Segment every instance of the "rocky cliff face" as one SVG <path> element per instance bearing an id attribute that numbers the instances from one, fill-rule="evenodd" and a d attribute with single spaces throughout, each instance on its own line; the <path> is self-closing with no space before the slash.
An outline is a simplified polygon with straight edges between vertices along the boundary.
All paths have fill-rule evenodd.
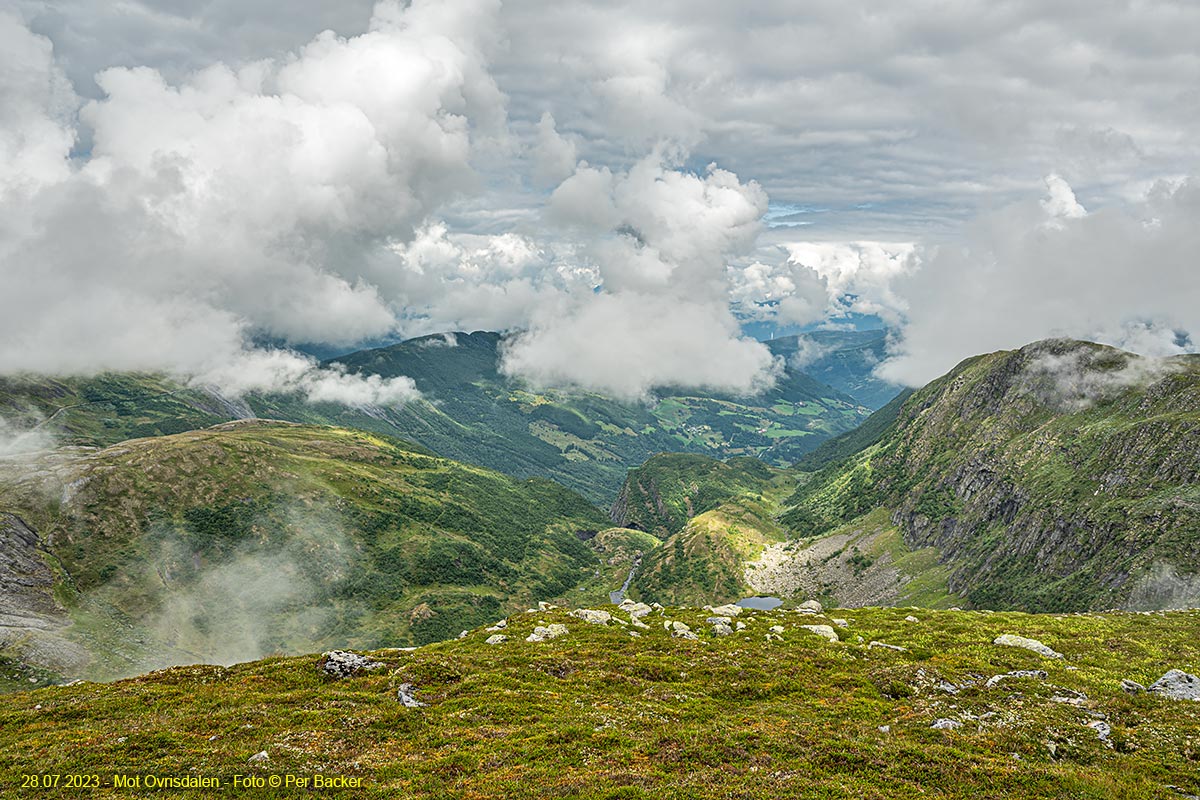
<path id="1" fill-rule="evenodd" d="M 59 670 L 76 668 L 88 659 L 82 649 L 57 635 L 68 623 L 66 611 L 53 597 L 54 577 L 48 565 L 37 534 L 21 518 L 9 513 L 0 513 L 0 651 L 12 654 L 18 659 Z"/>
<path id="2" fill-rule="evenodd" d="M 793 496 L 792 519 L 814 520 L 817 527 L 853 517 L 873 507 L 887 506 L 910 547 L 937 547 L 951 570 L 949 587 L 977 606 L 1057 610 L 1134 606 L 1194 605 L 1200 562 L 1200 359 L 1153 360 L 1082 342 L 1056 340 L 971 359 L 915 394 L 904 406 L 895 423 L 870 448 L 822 472 Z"/>

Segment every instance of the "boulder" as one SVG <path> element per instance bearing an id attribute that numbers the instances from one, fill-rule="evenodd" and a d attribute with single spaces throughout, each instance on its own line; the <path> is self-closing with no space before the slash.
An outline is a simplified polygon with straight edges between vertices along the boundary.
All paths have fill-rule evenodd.
<path id="1" fill-rule="evenodd" d="M 1171 669 L 1156 681 L 1148 687 L 1148 691 L 1173 699 L 1200 701 L 1200 677 L 1175 669 Z"/>
<path id="2" fill-rule="evenodd" d="M 1022 648 L 1030 650 L 1048 658 L 1063 658 L 1062 654 L 1054 650 L 1037 640 L 1011 634 L 1002 634 L 992 642 L 997 645 Z"/>
<path id="3" fill-rule="evenodd" d="M 948 718 L 940 718 L 930 725 L 931 729 L 944 730 L 949 730 L 961 728 L 963 727 L 963 723 L 959 721 Z"/>
<path id="4" fill-rule="evenodd" d="M 364 672 L 381 668 L 385 665 L 364 656 L 350 652 L 334 650 L 323 654 L 317 665 L 326 675 L 338 679 L 344 679 Z"/>
<path id="5" fill-rule="evenodd" d="M 712 630 L 715 636 L 727 636 L 732 634 L 733 630 L 727 622 L 719 621 L 712 624 Z"/>
<path id="6" fill-rule="evenodd" d="M 586 609 L 577 609 L 569 612 L 569 616 L 571 616 L 592 624 L 607 625 L 613 618 L 609 612 L 600 610 Z"/>
<path id="7" fill-rule="evenodd" d="M 800 628 L 807 630 L 832 642 L 838 642 L 839 638 L 833 628 L 828 625 L 801 625 Z"/>
<path id="8" fill-rule="evenodd" d="M 823 607 L 821 603 L 815 600 L 807 600 L 797 605 L 796 610 L 803 613 L 822 614 L 823 612 Z"/>
<path id="9" fill-rule="evenodd" d="M 630 601 L 624 601 L 619 607 L 624 611 L 630 615 L 631 619 L 639 619 L 650 614 L 653 609 L 649 605 L 640 602 L 634 603 Z"/>
<path id="10" fill-rule="evenodd" d="M 742 607 L 732 604 L 709 608 L 714 616 L 733 617 L 739 616 L 743 611 Z"/>
<path id="11" fill-rule="evenodd" d="M 509 638 L 505 635 L 501 634 L 494 634 L 486 639 L 485 643 L 489 645 L 495 645 L 503 643 Z"/>
<path id="12" fill-rule="evenodd" d="M 565 625 L 556 623 L 545 626 L 537 626 L 531 634 L 526 639 L 527 642 L 544 642 L 566 634 L 568 630 Z"/>

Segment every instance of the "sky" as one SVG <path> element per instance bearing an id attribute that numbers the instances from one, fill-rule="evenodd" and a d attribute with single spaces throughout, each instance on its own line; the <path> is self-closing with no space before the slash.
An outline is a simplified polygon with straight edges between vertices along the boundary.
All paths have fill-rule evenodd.
<path id="1" fill-rule="evenodd" d="M 972 355 L 1059 335 L 1098 340 L 1154 356 L 1194 350 L 1200 331 L 1200 180 L 1200 6 L 1186 0 L 963 0 L 643 3 L 507 0 L 293 2 L 138 0 L 107 3 L 6 0 L 0 16 L 0 370 L 87 374 L 108 369 L 160 370 L 236 392 L 278 390 L 354 404 L 396 404 L 417 395 L 412 381 L 342 374 L 291 348 L 337 348 L 449 330 L 509 330 L 504 371 L 540 385 L 577 386 L 640 399 L 661 384 L 751 392 L 771 384 L 781 367 L 752 335 L 879 321 L 892 331 L 883 377 L 918 386 Z"/>

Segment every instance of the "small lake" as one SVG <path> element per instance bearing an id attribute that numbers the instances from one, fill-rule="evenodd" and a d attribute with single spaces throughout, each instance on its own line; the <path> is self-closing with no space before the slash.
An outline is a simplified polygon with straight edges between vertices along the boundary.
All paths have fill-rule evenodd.
<path id="1" fill-rule="evenodd" d="M 777 608 L 784 603 L 780 598 L 767 596 L 755 596 L 739 600 L 734 604 L 740 607 L 756 610 L 772 610 Z"/>

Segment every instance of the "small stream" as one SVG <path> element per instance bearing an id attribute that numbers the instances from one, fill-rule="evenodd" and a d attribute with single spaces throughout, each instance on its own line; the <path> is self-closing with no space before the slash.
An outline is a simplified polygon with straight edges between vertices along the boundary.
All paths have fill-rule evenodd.
<path id="1" fill-rule="evenodd" d="M 625 594 L 632 582 L 641 563 L 642 555 L 640 551 L 635 557 L 632 563 L 631 568 L 623 584 L 620 589 L 610 592 L 610 602 L 613 604 L 620 604 L 624 599 Z"/>

